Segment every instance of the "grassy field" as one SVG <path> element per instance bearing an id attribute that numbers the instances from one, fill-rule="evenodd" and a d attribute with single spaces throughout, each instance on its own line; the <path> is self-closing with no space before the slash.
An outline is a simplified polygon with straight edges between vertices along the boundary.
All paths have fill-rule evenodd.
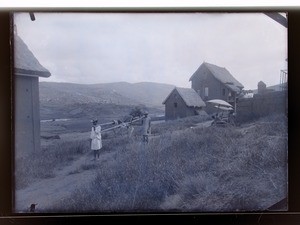
<path id="1" fill-rule="evenodd" d="M 84 184 L 68 197 L 64 198 L 53 206 L 53 211 L 61 212 L 208 212 L 223 211 L 227 212 L 244 211 L 263 211 L 287 196 L 287 119 L 282 114 L 263 118 L 250 124 L 243 124 L 238 127 L 225 127 L 189 128 L 194 124 L 208 119 L 201 117 L 195 117 L 153 125 L 153 135 L 148 144 L 141 143 L 141 136 L 134 135 L 129 139 L 125 134 L 115 138 L 108 138 L 103 141 L 103 151 L 116 153 L 113 159 L 102 164 L 80 169 L 85 170 L 95 170 L 97 174 L 96 178 L 89 183 Z M 52 174 L 50 168 L 61 167 L 88 151 L 88 143 L 80 141 L 63 145 L 39 155 L 23 161 L 17 170 L 17 189 L 27 185 L 29 180 L 48 177 Z M 40 171 L 29 172 L 26 168 L 31 167 L 41 168 Z"/>
<path id="2" fill-rule="evenodd" d="M 45 179 L 50 178 L 55 176 L 55 170 L 60 169 L 69 164 L 75 159 L 88 152 L 89 152 L 89 141 L 73 141 L 71 142 L 62 142 L 51 146 L 51 150 L 49 147 L 42 147 L 41 151 L 26 157 L 17 159 L 15 163 L 16 167 L 15 174 L 15 187 L 17 190 L 28 186 L 33 182 L 41 179 Z"/>

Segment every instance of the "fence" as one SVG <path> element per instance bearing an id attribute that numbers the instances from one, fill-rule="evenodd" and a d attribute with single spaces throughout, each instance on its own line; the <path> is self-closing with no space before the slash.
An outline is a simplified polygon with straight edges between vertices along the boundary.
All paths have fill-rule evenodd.
<path id="1" fill-rule="evenodd" d="M 286 113 L 287 115 L 288 109 L 288 100 L 287 91 L 272 91 L 274 92 L 269 92 L 262 94 L 255 94 L 253 98 L 243 99 L 239 100 L 237 104 L 237 118 L 236 118 L 238 122 L 243 122 L 251 120 L 260 117 L 266 116 L 275 113 Z"/>

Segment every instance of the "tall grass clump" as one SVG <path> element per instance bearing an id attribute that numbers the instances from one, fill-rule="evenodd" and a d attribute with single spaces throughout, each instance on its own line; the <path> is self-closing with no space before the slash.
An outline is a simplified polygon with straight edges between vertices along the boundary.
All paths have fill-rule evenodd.
<path id="1" fill-rule="evenodd" d="M 202 166 L 198 173 L 205 174 L 204 178 L 196 172 L 185 178 L 179 184 L 179 188 L 174 196 L 169 196 L 162 206 L 166 208 L 178 208 L 184 211 L 244 211 L 263 210 L 285 197 L 287 189 L 287 134 L 286 123 L 283 121 L 266 125 L 259 122 L 245 135 L 236 128 L 225 129 L 223 128 L 215 129 L 209 128 L 204 130 L 198 130 L 198 134 L 201 135 L 200 142 L 204 148 L 199 148 L 202 160 L 195 155 L 194 159 L 198 159 Z M 191 143 L 191 134 L 188 139 L 188 143 Z M 203 188 L 203 186 L 215 187 L 217 188 Z M 209 141 L 209 136 L 214 141 Z"/>
<path id="2" fill-rule="evenodd" d="M 73 161 L 77 157 L 85 153 L 89 150 L 89 141 L 75 141 L 73 142 L 64 142 L 53 145 L 50 147 L 43 148 L 39 151 L 33 153 L 29 156 L 24 157 L 16 159 L 15 164 L 15 183 L 16 189 L 20 189 L 24 188 L 34 181 L 38 179 L 42 179 L 55 177 L 55 170 L 67 165 Z"/>

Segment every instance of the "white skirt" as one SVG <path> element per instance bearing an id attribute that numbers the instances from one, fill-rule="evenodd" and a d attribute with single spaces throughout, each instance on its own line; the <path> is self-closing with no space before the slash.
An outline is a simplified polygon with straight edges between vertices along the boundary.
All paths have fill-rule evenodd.
<path id="1" fill-rule="evenodd" d="M 96 138 L 94 139 L 92 139 L 91 146 L 91 150 L 98 150 L 102 148 L 102 144 L 101 140 L 100 140 Z"/>

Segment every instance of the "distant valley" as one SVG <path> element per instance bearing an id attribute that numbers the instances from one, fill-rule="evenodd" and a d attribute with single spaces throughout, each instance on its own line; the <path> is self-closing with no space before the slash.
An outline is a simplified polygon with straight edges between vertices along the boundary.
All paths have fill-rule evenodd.
<path id="1" fill-rule="evenodd" d="M 136 83 L 118 82 L 114 83 L 92 84 L 57 83 L 55 82 L 40 82 L 39 85 L 40 105 L 41 119 L 66 118 L 82 118 L 101 117 L 114 118 L 117 116 L 127 114 L 136 106 L 147 109 L 150 113 L 163 113 L 164 109 L 163 101 L 174 87 L 173 85 L 147 82 Z"/>

